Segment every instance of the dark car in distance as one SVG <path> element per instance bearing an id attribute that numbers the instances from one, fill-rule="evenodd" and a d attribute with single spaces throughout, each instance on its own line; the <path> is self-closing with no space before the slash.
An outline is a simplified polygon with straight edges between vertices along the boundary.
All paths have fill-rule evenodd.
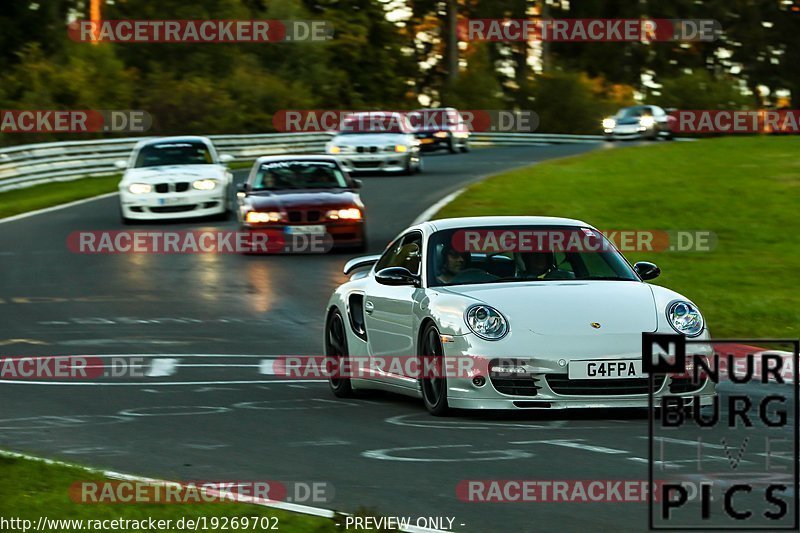
<path id="1" fill-rule="evenodd" d="M 309 239 L 323 240 L 331 246 L 359 250 L 366 249 L 365 207 L 357 191 L 361 186 L 361 182 L 350 177 L 335 157 L 323 155 L 283 155 L 261 157 L 255 161 L 246 181 L 238 187 L 238 216 L 244 232 L 264 232 L 287 241 Z"/>
<path id="2" fill-rule="evenodd" d="M 470 131 L 468 125 L 459 111 L 454 108 L 434 108 L 432 109 L 421 109 L 411 112 L 408 117 L 414 131 L 414 135 L 420 141 L 420 151 L 427 152 L 445 149 L 451 153 L 464 152 L 470 151 Z"/>

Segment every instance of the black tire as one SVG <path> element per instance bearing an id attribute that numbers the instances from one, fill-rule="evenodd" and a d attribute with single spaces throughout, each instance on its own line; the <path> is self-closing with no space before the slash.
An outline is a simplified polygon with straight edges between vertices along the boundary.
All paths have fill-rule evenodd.
<path id="1" fill-rule="evenodd" d="M 470 152 L 471 149 L 469 144 L 468 141 L 465 141 L 461 147 L 460 149 L 462 153 L 466 153 Z"/>
<path id="2" fill-rule="evenodd" d="M 616 140 L 613 136 L 609 135 L 605 135 L 604 138 L 606 142 L 613 142 Z"/>
<path id="3" fill-rule="evenodd" d="M 347 359 L 348 353 L 346 334 L 344 321 L 340 312 L 337 309 L 330 314 L 326 325 L 325 348 L 325 353 L 327 357 L 332 357 L 338 362 Z M 350 378 L 336 377 L 332 374 L 329 380 L 330 389 L 337 398 L 349 398 L 354 396 Z"/>
<path id="4" fill-rule="evenodd" d="M 442 377 L 421 377 L 421 383 L 422 395 L 425 406 L 429 413 L 434 416 L 447 416 L 452 413 L 448 405 L 447 394 L 447 380 L 443 370 L 438 374 Z M 434 324 L 429 324 L 423 331 L 421 339 L 419 356 L 423 359 L 430 358 L 439 358 L 440 363 L 443 356 L 443 351 L 441 343 L 439 331 Z M 436 365 L 441 369 L 443 365 Z"/>
<path id="5" fill-rule="evenodd" d="M 457 153 L 457 150 L 454 142 L 452 138 L 452 136 L 448 141 L 448 149 L 449 153 L 453 154 Z"/>

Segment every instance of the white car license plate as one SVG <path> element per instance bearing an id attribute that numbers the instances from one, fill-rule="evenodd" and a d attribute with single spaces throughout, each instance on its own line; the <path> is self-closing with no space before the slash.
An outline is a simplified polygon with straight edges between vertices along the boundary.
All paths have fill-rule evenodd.
<path id="1" fill-rule="evenodd" d="M 322 235 L 326 233 L 325 225 L 310 225 L 308 226 L 286 226 L 286 234 L 301 235 Z"/>
<path id="2" fill-rule="evenodd" d="M 610 379 L 643 378 L 647 376 L 642 371 L 642 364 L 641 360 L 598 360 L 596 361 L 571 361 L 569 364 L 568 375 L 570 379 Z"/>
<path id="3" fill-rule="evenodd" d="M 182 199 L 179 197 L 168 197 L 164 198 L 159 198 L 158 201 L 158 205 L 171 205 L 179 203 Z"/>

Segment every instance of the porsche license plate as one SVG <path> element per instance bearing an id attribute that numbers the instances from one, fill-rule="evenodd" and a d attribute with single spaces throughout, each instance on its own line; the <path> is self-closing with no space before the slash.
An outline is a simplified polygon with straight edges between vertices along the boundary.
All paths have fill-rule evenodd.
<path id="1" fill-rule="evenodd" d="M 286 226 L 286 234 L 299 235 L 322 235 L 326 233 L 325 225 L 310 225 L 308 226 Z"/>
<path id="2" fill-rule="evenodd" d="M 568 375 L 570 379 L 612 379 L 641 378 L 648 377 L 642 371 L 642 364 L 641 360 L 599 360 L 597 361 L 573 361 L 569 363 Z"/>

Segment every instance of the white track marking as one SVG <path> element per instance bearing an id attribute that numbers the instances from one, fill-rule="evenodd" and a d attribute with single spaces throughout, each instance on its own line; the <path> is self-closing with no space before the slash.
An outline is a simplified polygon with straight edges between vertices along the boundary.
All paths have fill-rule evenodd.
<path id="1" fill-rule="evenodd" d="M 241 354 L 206 354 L 184 353 L 164 353 L 154 354 L 132 353 L 124 353 L 120 354 L 82 354 L 79 357 L 92 358 L 134 357 L 159 358 L 179 357 L 196 358 L 241 358 L 276 359 L 285 356 L 273 355 Z M 51 357 L 78 357 L 75 355 L 54 355 Z M 18 357 L 16 356 L 8 356 L 11 357 Z M 44 356 L 36 356 L 39 357 L 46 357 Z"/>
<path id="2" fill-rule="evenodd" d="M 20 214 L 0 219 L 0 224 L 28 218 L 34 216 L 68 208 L 94 201 L 112 197 L 118 195 L 117 191 L 100 195 L 71 202 Z"/>
<path id="3" fill-rule="evenodd" d="M 618 429 L 618 426 L 567 426 L 562 423 L 565 421 L 554 421 L 548 424 L 528 424 L 498 421 L 481 422 L 477 421 L 454 421 L 428 420 L 431 416 L 423 415 L 425 419 L 417 422 L 405 420 L 408 418 L 421 416 L 412 414 L 407 414 L 403 415 L 398 415 L 385 419 L 386 423 L 399 426 L 440 429 L 488 430 L 495 430 L 502 428 L 540 430 L 585 430 Z M 379 404 L 378 402 L 363 400 L 360 403 L 368 403 Z"/>
<path id="4" fill-rule="evenodd" d="M 301 379 L 299 380 L 255 380 L 249 381 L 245 380 L 239 381 L 206 381 L 184 382 L 82 382 L 78 381 L 64 382 L 42 381 L 16 380 L 0 380 L 0 383 L 27 385 L 75 386 L 136 386 L 141 387 L 164 386 L 207 385 L 258 384 L 313 383 L 328 383 L 328 380 L 319 380 Z"/>
<path id="5" fill-rule="evenodd" d="M 403 447 L 375 450 L 368 450 L 361 453 L 361 456 L 373 459 L 406 462 L 464 462 L 506 460 L 531 458 L 534 455 L 520 450 L 494 450 L 472 451 L 467 452 L 476 456 L 494 454 L 494 456 L 480 457 L 444 458 L 426 458 L 395 456 L 391 453 L 418 450 L 439 450 L 445 448 L 470 448 L 473 446 L 468 444 L 461 445 L 448 445 Z"/>
<path id="6" fill-rule="evenodd" d="M 448 195 L 429 207 L 424 211 L 413 221 L 411 225 L 415 225 L 427 221 L 440 210 L 445 206 L 451 202 L 466 190 L 467 186 Z"/>
<path id="7" fill-rule="evenodd" d="M 262 359 L 259 366 L 260 368 L 259 373 L 265 375 L 275 375 L 274 366 L 274 361 L 270 359 Z"/>
<path id="8" fill-rule="evenodd" d="M 220 414 L 230 411 L 227 407 L 219 406 L 156 406 L 154 407 L 144 407 L 128 409 L 118 412 L 120 416 L 140 417 L 161 416 L 190 416 Z M 154 411 L 152 412 L 139 412 L 141 411 Z"/>
<path id="9" fill-rule="evenodd" d="M 695 446 L 701 445 L 704 447 L 716 449 L 725 449 L 723 445 L 714 444 L 702 441 L 694 441 L 668 437 L 654 436 L 654 440 L 656 440 L 660 442 L 685 445 L 690 446 Z M 639 439 L 649 439 L 649 437 L 640 436 Z"/>
<path id="10" fill-rule="evenodd" d="M 511 441 L 510 444 L 546 444 L 584 450 L 592 452 L 608 454 L 626 454 L 630 453 L 629 451 L 616 449 L 600 446 L 591 445 L 587 444 L 583 444 L 584 439 L 567 440 L 557 439 L 552 440 Z"/>
<path id="11" fill-rule="evenodd" d="M 176 366 L 180 359 L 174 358 L 154 358 L 152 361 L 150 366 L 145 375 L 148 377 L 162 377 L 171 376 L 176 373 Z"/>
<path id="12" fill-rule="evenodd" d="M 261 365 L 245 364 L 206 364 L 202 363 L 200 364 L 178 364 L 174 366 L 177 368 L 210 368 L 214 367 L 235 368 L 260 368 Z"/>

